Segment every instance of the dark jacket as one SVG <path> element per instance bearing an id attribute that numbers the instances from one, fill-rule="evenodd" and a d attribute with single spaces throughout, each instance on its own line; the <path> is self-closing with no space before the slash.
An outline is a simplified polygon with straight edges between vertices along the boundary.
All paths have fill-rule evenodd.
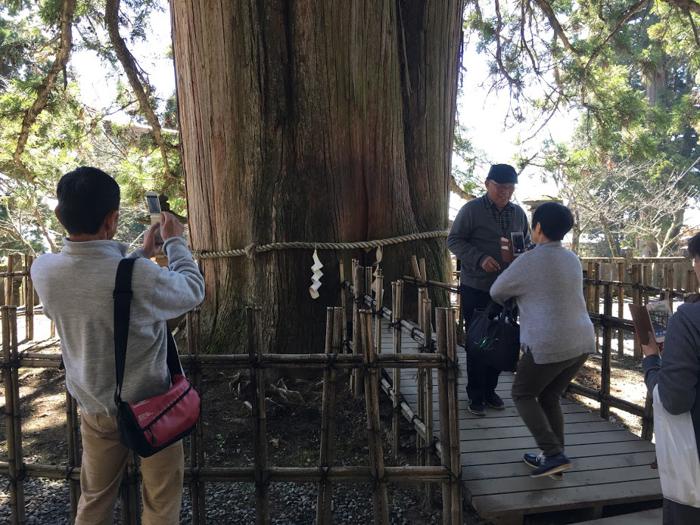
<path id="1" fill-rule="evenodd" d="M 660 401 L 668 412 L 675 415 L 687 412 L 691 413 L 699 456 L 700 454 L 700 303 L 681 305 L 669 321 L 666 333 L 662 357 L 654 355 L 643 358 L 643 366 L 645 374 L 645 383 L 650 391 L 658 384 Z"/>
<path id="2" fill-rule="evenodd" d="M 530 243 L 529 228 L 526 214 L 517 204 L 509 203 L 512 219 L 503 232 L 498 220 L 494 217 L 491 207 L 491 202 L 484 196 L 465 203 L 455 219 L 447 239 L 447 247 L 461 262 L 460 281 L 463 285 L 481 290 L 488 291 L 500 272 L 488 273 L 481 268 L 481 263 L 484 257 L 490 256 L 500 263 L 502 268 L 506 267 L 501 258 L 500 237 L 509 238 L 510 232 L 523 232 L 526 246 Z"/>

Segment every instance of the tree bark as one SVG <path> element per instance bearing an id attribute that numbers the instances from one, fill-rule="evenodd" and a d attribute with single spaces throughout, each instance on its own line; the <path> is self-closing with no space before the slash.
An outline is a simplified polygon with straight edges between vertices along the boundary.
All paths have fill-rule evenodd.
<path id="1" fill-rule="evenodd" d="M 338 242 L 385 238 L 408 233 L 446 229 L 451 156 L 461 42 L 462 0 L 348 2 L 321 0 L 210 3 L 201 1 L 171 2 L 180 124 L 192 243 L 196 250 L 224 250 L 282 241 Z M 281 352 L 318 351 L 323 342 L 325 306 L 339 304 L 338 258 L 360 257 L 371 263 L 375 254 L 320 251 L 324 268 L 319 301 L 309 297 L 311 251 L 276 251 L 249 258 L 225 258 L 202 261 L 208 291 L 202 314 L 213 349 L 238 351 L 245 304 L 260 305 L 263 351 Z M 387 284 L 409 270 L 409 254 L 425 257 L 430 278 L 445 280 L 448 260 L 443 239 L 384 248 L 382 266 Z"/>

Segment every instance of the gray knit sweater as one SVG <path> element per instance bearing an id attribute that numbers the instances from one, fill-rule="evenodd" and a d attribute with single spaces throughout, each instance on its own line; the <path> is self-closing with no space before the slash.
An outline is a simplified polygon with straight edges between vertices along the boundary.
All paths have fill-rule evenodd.
<path id="1" fill-rule="evenodd" d="M 594 329 L 587 312 L 583 293 L 581 264 L 576 255 L 562 246 L 559 241 L 540 245 L 520 256 L 499 276 L 490 289 L 491 297 L 500 304 L 511 298 L 515 298 L 520 312 L 521 343 L 529 347 L 536 364 L 561 362 L 595 350 Z"/>
<path id="2" fill-rule="evenodd" d="M 54 321 L 61 339 L 61 347 L 66 373 L 66 387 L 85 413 L 115 415 L 116 407 L 113 399 L 115 384 L 115 363 L 113 333 L 113 295 L 117 266 L 126 253 L 126 246 L 115 241 L 97 241 L 75 242 L 66 239 L 62 253 L 41 255 L 32 265 L 31 276 L 47 316 Z M 170 264 L 168 268 L 162 268 L 145 258 L 139 258 L 135 263 L 132 281 L 133 296 L 122 399 L 132 402 L 163 393 L 169 388 L 170 380 L 166 362 L 166 320 L 182 315 L 200 303 L 204 297 L 204 280 L 183 238 L 169 238 L 163 245 Z"/>

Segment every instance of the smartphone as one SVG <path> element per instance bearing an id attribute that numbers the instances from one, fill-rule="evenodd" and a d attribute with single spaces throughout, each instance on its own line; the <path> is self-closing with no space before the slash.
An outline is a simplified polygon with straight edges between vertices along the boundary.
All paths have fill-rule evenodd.
<path id="1" fill-rule="evenodd" d="M 150 215 L 151 223 L 152 224 L 160 223 L 161 219 L 161 210 L 159 198 L 157 192 L 150 191 L 146 193 L 146 200 L 148 211 Z"/>
<path id="2" fill-rule="evenodd" d="M 511 232 L 510 237 L 511 235 L 511 240 L 512 252 L 515 257 L 525 252 L 524 236 L 522 232 Z"/>

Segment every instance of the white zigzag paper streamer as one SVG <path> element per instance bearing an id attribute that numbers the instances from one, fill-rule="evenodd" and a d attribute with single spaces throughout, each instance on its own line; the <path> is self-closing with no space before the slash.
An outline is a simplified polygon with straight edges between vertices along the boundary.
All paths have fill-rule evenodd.
<path id="1" fill-rule="evenodd" d="M 323 265 L 318 257 L 317 250 L 314 250 L 313 256 L 312 256 L 314 263 L 311 267 L 312 271 L 312 283 L 309 288 L 309 292 L 312 299 L 317 299 L 320 295 L 318 291 L 322 284 L 320 279 L 323 275 L 322 269 Z"/>

